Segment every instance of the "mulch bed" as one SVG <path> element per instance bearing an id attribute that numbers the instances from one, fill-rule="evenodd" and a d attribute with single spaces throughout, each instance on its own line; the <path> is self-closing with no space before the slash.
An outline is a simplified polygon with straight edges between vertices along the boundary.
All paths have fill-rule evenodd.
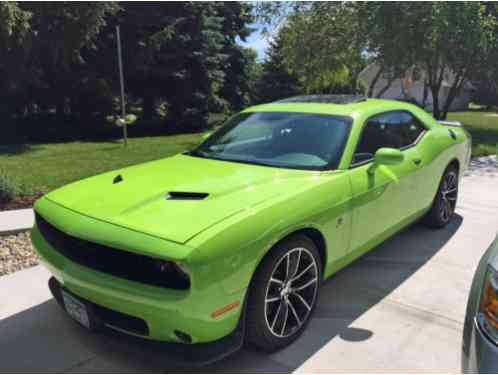
<path id="1" fill-rule="evenodd" d="M 0 201 L 0 211 L 13 210 L 17 209 L 32 208 L 35 201 L 45 194 L 41 192 L 33 195 L 16 197 L 14 200 L 5 202 L 6 201 Z"/>
<path id="2" fill-rule="evenodd" d="M 31 240 L 29 232 L 22 232 L 15 235 L 12 235 L 0 237 L 0 276 L 4 275 L 35 266 L 39 263 L 38 257 L 34 250 Z"/>

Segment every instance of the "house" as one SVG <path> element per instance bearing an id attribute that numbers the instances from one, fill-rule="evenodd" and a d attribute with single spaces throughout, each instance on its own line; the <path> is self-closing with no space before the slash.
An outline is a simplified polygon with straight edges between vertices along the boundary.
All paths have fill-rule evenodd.
<path id="1" fill-rule="evenodd" d="M 419 104 L 423 104 L 424 92 L 424 76 L 423 72 L 419 72 L 414 69 L 410 69 L 405 76 L 405 77 L 394 79 L 389 87 L 380 97 L 388 99 L 415 99 Z M 458 111 L 467 110 L 470 102 L 473 86 L 468 82 L 454 99 L 450 107 L 450 111 Z M 365 94 L 367 94 L 369 88 L 379 71 L 379 65 L 372 63 L 363 69 L 359 74 L 358 80 L 366 90 Z M 439 102 L 441 106 L 444 103 L 451 87 L 453 74 L 449 71 L 444 77 L 439 95 Z M 387 86 L 390 80 L 386 75 L 381 75 L 375 84 L 373 91 L 373 96 L 376 97 L 380 91 Z M 431 91 L 427 87 L 427 95 L 424 106 L 426 110 L 432 111 L 433 105 L 432 95 Z"/>

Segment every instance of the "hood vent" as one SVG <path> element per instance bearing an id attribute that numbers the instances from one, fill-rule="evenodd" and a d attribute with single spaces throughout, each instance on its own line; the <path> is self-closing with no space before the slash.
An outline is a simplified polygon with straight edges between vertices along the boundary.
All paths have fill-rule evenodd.
<path id="1" fill-rule="evenodd" d="M 168 192 L 166 195 L 166 199 L 169 200 L 201 200 L 205 199 L 209 194 L 208 193 L 188 192 Z"/>

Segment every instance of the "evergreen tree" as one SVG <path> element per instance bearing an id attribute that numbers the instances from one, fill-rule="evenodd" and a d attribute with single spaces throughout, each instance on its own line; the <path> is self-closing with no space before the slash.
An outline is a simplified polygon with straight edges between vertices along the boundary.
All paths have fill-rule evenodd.
<path id="1" fill-rule="evenodd" d="M 15 110 L 22 115 L 56 113 L 61 119 L 71 115 L 78 123 L 90 123 L 95 121 L 80 121 L 91 116 L 109 114 L 118 109 L 119 80 L 117 65 L 115 26 L 120 24 L 127 99 L 129 103 L 140 105 L 143 109 L 142 118 L 146 121 L 159 119 L 156 112 L 159 103 L 164 103 L 169 122 L 182 131 L 197 131 L 206 127 L 209 112 L 215 110 L 237 110 L 247 104 L 255 62 L 255 53 L 239 46 L 238 41 L 246 38 L 252 30 L 247 26 L 253 19 L 251 15 L 252 4 L 238 2 L 197 3 L 193 2 L 141 3 L 122 2 L 80 3 L 57 2 L 40 4 L 41 3 L 0 3 L 0 91 L 5 100 L 15 100 L 18 104 L 3 107 L 11 116 Z"/>
<path id="2" fill-rule="evenodd" d="M 218 95 L 226 102 L 230 111 L 237 111 L 249 103 L 249 94 L 251 82 L 249 76 L 256 59 L 255 54 L 237 44 L 237 39 L 244 41 L 249 36 L 252 31 L 249 25 L 253 20 L 251 4 L 242 2 L 219 2 L 218 11 L 219 16 L 223 17 L 222 31 L 224 39 L 222 52 L 226 57 L 226 61 L 224 65 L 225 78 Z"/>
<path id="3" fill-rule="evenodd" d="M 42 107 L 48 107 L 55 105 L 58 116 L 63 116 L 71 113 L 71 99 L 77 91 L 80 82 L 87 71 L 86 62 L 82 55 L 83 48 L 95 48 L 95 40 L 106 23 L 106 18 L 118 11 L 118 6 L 111 2 L 87 3 L 82 2 L 78 3 L 55 2 L 47 3 L 26 2 L 19 6 L 24 10 L 32 13 L 30 38 L 32 45 L 28 62 L 32 77 L 32 83 L 36 104 Z"/>
<path id="4" fill-rule="evenodd" d="M 145 2 L 135 3 L 123 2 L 121 6 L 121 10 L 109 23 L 105 31 L 105 36 L 100 38 L 101 46 L 98 50 L 104 52 L 105 56 L 99 55 L 95 56 L 96 62 L 100 59 L 104 60 L 106 64 L 97 64 L 103 76 L 112 78 L 116 93 L 119 85 L 117 72 L 115 26 L 120 24 L 123 61 L 126 91 L 129 97 L 141 101 L 143 111 L 142 116 L 146 123 L 153 120 L 156 114 L 156 108 L 157 102 L 171 84 L 171 80 L 176 68 L 172 62 L 172 57 L 168 51 L 175 47 L 175 39 L 180 37 L 176 32 L 175 27 L 177 22 L 172 11 L 173 3 L 162 4 Z"/>
<path id="5" fill-rule="evenodd" d="M 165 68 L 170 69 L 171 75 L 170 83 L 163 91 L 169 106 L 169 117 L 173 124 L 185 131 L 198 131 L 206 128 L 208 123 L 209 105 L 209 100 L 215 93 L 215 89 L 221 85 L 224 79 L 223 64 L 225 57 L 222 53 L 223 37 L 221 33 L 222 19 L 217 13 L 217 3 L 182 2 L 171 5 L 171 13 L 176 18 L 175 31 L 178 35 L 164 52 L 169 61 Z"/>
<path id="6" fill-rule="evenodd" d="M 0 101 L 3 103 L 0 106 L 0 114 L 5 115 L 15 112 L 22 112 L 24 105 L 23 105 L 29 73 L 26 68 L 26 55 L 29 49 L 29 43 L 26 43 L 30 28 L 31 13 L 21 10 L 15 2 L 0 2 Z"/>
<path id="7" fill-rule="evenodd" d="M 302 89 L 300 82 L 295 76 L 290 73 L 284 61 L 283 46 L 281 39 L 278 35 L 277 38 L 270 42 L 267 58 L 262 65 L 262 72 L 255 85 L 254 101 L 257 103 L 265 103 L 292 96 L 299 95 Z"/>
<path id="8" fill-rule="evenodd" d="M 227 56 L 222 53 L 224 39 L 222 34 L 223 20 L 219 10 L 222 4 L 213 3 L 179 2 L 165 3 L 124 3 L 116 22 L 121 23 L 122 33 L 123 55 L 127 92 L 133 96 L 141 99 L 142 103 L 144 120 L 149 121 L 155 117 L 158 101 L 166 101 L 168 120 L 176 129 L 184 131 L 196 131 L 207 127 L 209 106 L 225 79 L 224 67 Z M 105 43 L 116 43 L 111 36 Z"/>

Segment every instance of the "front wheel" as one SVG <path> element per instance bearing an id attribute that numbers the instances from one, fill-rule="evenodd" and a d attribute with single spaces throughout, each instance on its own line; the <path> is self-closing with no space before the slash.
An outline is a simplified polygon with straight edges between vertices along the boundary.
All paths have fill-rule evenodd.
<path id="1" fill-rule="evenodd" d="M 423 222 L 429 226 L 437 228 L 441 228 L 447 225 L 451 219 L 454 213 L 458 196 L 458 170 L 454 166 L 450 166 L 446 170 L 441 180 L 437 193 L 430 210 L 424 218 Z"/>
<path id="2" fill-rule="evenodd" d="M 246 340 L 254 346 L 265 351 L 271 352 L 283 348 L 298 338 L 308 323 L 316 304 L 322 273 L 322 267 L 319 254 L 313 242 L 307 237 L 300 235 L 296 235 L 282 242 L 272 249 L 263 260 L 254 277 L 249 290 L 247 310 Z"/>

